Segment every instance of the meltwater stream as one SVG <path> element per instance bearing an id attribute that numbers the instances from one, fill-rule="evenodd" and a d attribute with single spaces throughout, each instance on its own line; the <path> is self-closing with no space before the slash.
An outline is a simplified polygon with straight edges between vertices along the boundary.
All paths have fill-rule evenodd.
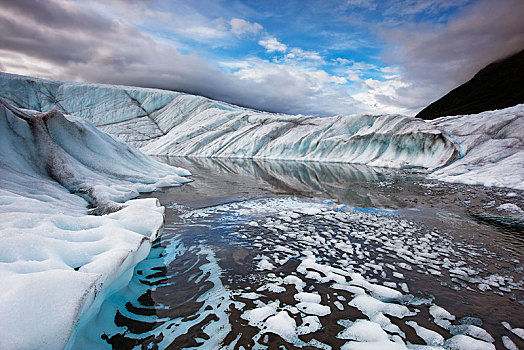
<path id="1" fill-rule="evenodd" d="M 166 224 L 163 235 L 156 241 L 148 258 L 137 266 L 131 283 L 104 302 L 98 315 L 80 331 L 74 348 L 159 349 L 272 349 L 276 348 L 365 349 L 441 348 L 462 349 L 524 348 L 524 244 L 522 212 L 504 210 L 523 205 L 523 192 L 429 182 L 420 173 L 382 170 L 360 166 L 333 164 L 207 160 L 172 158 L 164 161 L 191 170 L 194 183 L 153 193 L 166 207 Z"/>

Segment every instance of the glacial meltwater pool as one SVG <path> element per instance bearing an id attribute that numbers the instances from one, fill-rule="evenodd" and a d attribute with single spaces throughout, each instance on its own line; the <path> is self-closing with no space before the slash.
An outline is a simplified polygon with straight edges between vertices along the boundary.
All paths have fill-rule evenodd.
<path id="1" fill-rule="evenodd" d="M 131 283 L 103 303 L 99 313 L 79 331 L 74 348 L 97 349 L 196 349 L 404 349 L 485 349 L 524 348 L 524 260 L 523 191 L 442 183 L 425 180 L 423 172 L 378 169 L 357 165 L 170 158 L 163 161 L 191 170 L 193 182 L 180 187 L 170 188 L 147 195 L 158 198 L 167 209 L 164 233 L 155 241 L 149 257 L 137 266 Z"/>

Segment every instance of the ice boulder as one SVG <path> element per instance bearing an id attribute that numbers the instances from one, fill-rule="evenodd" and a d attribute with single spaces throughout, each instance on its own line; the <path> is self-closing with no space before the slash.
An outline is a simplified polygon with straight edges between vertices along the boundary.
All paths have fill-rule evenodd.
<path id="1" fill-rule="evenodd" d="M 130 279 L 135 265 L 147 256 L 152 242 L 162 227 L 164 210 L 155 198 L 129 200 L 141 191 L 151 191 L 161 186 L 178 185 L 187 181 L 187 171 L 155 162 L 131 147 L 104 134 L 85 120 L 63 115 L 57 111 L 42 113 L 20 110 L 1 100 L 0 107 L 0 264 L 0 278 L 3 286 L 0 292 L 0 349 L 64 349 L 74 331 L 76 324 L 93 313 L 107 295 Z M 93 213 L 106 215 L 88 215 L 90 205 Z"/>

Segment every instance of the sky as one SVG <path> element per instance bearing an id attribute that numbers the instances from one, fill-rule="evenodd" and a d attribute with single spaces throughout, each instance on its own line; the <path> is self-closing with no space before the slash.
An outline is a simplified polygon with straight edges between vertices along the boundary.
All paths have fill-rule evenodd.
<path id="1" fill-rule="evenodd" d="M 478 70 L 495 60 L 517 52 L 524 48 L 524 0 L 293 0 L 200 0 L 196 1 L 118 0 L 69 1 L 61 0 L 0 0 L 0 71 L 50 79 L 69 80 L 160 88 L 197 94 L 239 105 L 274 112 L 323 116 L 370 113 L 377 114 L 393 113 L 413 115 L 432 102 L 471 78 Z"/>

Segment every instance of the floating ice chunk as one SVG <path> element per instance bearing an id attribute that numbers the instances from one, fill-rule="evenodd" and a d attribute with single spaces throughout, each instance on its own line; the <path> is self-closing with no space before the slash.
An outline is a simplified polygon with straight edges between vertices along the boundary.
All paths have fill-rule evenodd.
<path id="1" fill-rule="evenodd" d="M 320 303 L 321 301 L 321 296 L 317 294 L 313 293 L 303 292 L 302 292 L 295 294 L 294 297 L 297 301 L 301 302 L 316 303 Z"/>
<path id="2" fill-rule="evenodd" d="M 495 346 L 493 344 L 479 340 L 473 338 L 469 336 L 460 334 L 461 335 L 456 335 L 449 339 L 445 343 L 445 348 L 452 350 L 460 350 L 464 349 L 473 350 L 495 350 Z"/>
<path id="3" fill-rule="evenodd" d="M 303 214 L 310 215 L 316 215 L 321 213 L 322 211 L 322 209 L 318 207 L 304 207 L 297 210 L 298 211 Z"/>
<path id="4" fill-rule="evenodd" d="M 370 318 L 378 314 L 388 314 L 400 318 L 417 314 L 409 310 L 406 306 L 392 303 L 385 303 L 370 296 L 366 295 L 359 295 L 349 302 L 350 305 L 355 307 Z"/>
<path id="5" fill-rule="evenodd" d="M 286 291 L 286 288 L 277 284 L 273 283 L 268 283 L 258 288 L 257 291 L 267 291 L 265 290 L 275 293 L 282 293 Z"/>
<path id="6" fill-rule="evenodd" d="M 448 311 L 441 307 L 436 305 L 432 305 L 429 310 L 429 312 L 435 319 L 439 318 L 440 319 L 455 320 L 455 316 L 448 312 Z"/>
<path id="7" fill-rule="evenodd" d="M 488 284 L 484 283 L 480 283 L 478 286 L 478 288 L 482 291 L 492 290 L 491 289 L 491 288 Z"/>
<path id="8" fill-rule="evenodd" d="M 352 293 L 356 295 L 366 294 L 365 290 L 363 288 L 351 285 L 335 283 L 331 285 L 331 288 L 335 289 L 342 290 Z"/>
<path id="9" fill-rule="evenodd" d="M 400 292 L 389 287 L 371 283 L 364 279 L 363 275 L 356 273 L 351 273 L 351 279 L 350 284 L 359 286 L 364 288 L 369 291 L 374 297 L 382 299 L 398 299 L 403 295 Z"/>
<path id="10" fill-rule="evenodd" d="M 302 324 L 298 327 L 296 331 L 297 335 L 303 335 L 315 332 L 321 329 L 322 325 L 319 320 L 317 316 L 306 316 L 302 318 Z"/>
<path id="11" fill-rule="evenodd" d="M 248 221 L 248 225 L 253 227 L 257 227 L 259 226 L 258 222 L 254 221 L 250 221 L 249 223 Z"/>
<path id="12" fill-rule="evenodd" d="M 403 279 L 405 278 L 403 274 L 399 272 L 393 272 L 393 276 L 399 279 Z"/>
<path id="13" fill-rule="evenodd" d="M 515 204 L 511 203 L 505 203 L 503 204 L 502 204 L 497 207 L 497 210 L 502 211 L 516 212 L 519 213 L 523 212 L 522 209 Z"/>
<path id="14" fill-rule="evenodd" d="M 336 302 L 335 300 L 333 304 L 340 310 L 343 311 L 344 309 L 344 308 L 343 304 L 339 301 L 337 300 Z"/>
<path id="15" fill-rule="evenodd" d="M 247 299 L 254 300 L 258 299 L 263 295 L 258 294 L 254 292 L 251 292 L 247 293 L 241 293 L 239 296 L 239 297 Z"/>
<path id="16" fill-rule="evenodd" d="M 477 326 L 473 325 L 458 325 L 456 326 L 451 326 L 449 330 L 453 335 L 460 334 L 468 335 L 475 338 L 491 343 L 495 341 L 493 337 L 485 330 Z"/>
<path id="17" fill-rule="evenodd" d="M 291 341 L 295 338 L 297 330 L 296 327 L 296 323 L 294 319 L 290 317 L 286 311 L 281 311 L 274 316 L 270 316 L 265 322 L 265 330 L 280 335 L 283 339 L 287 341 Z"/>
<path id="18" fill-rule="evenodd" d="M 377 323 L 366 320 L 358 320 L 353 323 L 345 330 L 339 333 L 337 337 L 341 339 L 348 339 L 355 340 L 346 343 L 340 348 L 346 350 L 369 350 L 374 349 L 395 350 L 406 349 L 405 345 L 399 338 L 397 343 L 390 340 L 387 333 Z"/>
<path id="19" fill-rule="evenodd" d="M 388 334 L 383 330 L 379 324 L 366 320 L 362 320 L 360 319 L 351 324 L 348 328 L 344 330 L 337 335 L 337 338 L 342 339 L 354 340 L 361 342 L 374 342 L 389 341 Z"/>
<path id="20" fill-rule="evenodd" d="M 257 269 L 262 271 L 265 270 L 273 270 L 276 268 L 273 264 L 269 262 L 267 257 L 263 257 L 259 262 L 257 266 Z"/>
<path id="21" fill-rule="evenodd" d="M 406 324 L 413 328 L 419 337 L 423 339 L 426 343 L 427 345 L 434 346 L 440 346 L 444 344 L 444 338 L 440 334 L 436 332 L 423 327 L 419 325 L 414 321 L 407 321 Z"/>
<path id="22" fill-rule="evenodd" d="M 389 282 L 387 281 L 383 283 L 384 285 L 385 286 L 393 289 L 397 288 L 397 283 L 393 282 Z"/>
<path id="23" fill-rule="evenodd" d="M 504 345 L 506 349 L 511 350 L 519 350 L 518 346 L 507 336 L 502 336 L 502 340 L 503 344 Z"/>
<path id="24" fill-rule="evenodd" d="M 331 313 L 331 310 L 329 306 L 322 305 L 314 302 L 301 302 L 295 305 L 301 311 L 309 315 L 325 316 Z"/>
<path id="25" fill-rule="evenodd" d="M 412 270 L 412 267 L 409 265 L 405 263 L 402 262 L 397 264 L 400 268 L 407 270 Z"/>
<path id="26" fill-rule="evenodd" d="M 302 281 L 299 277 L 291 275 L 287 275 L 283 280 L 283 283 L 288 284 L 293 284 L 298 292 L 301 292 L 305 286 L 307 284 L 306 283 Z"/>
<path id="27" fill-rule="evenodd" d="M 260 322 L 264 321 L 270 316 L 274 315 L 276 312 L 276 308 L 278 307 L 278 303 L 273 303 L 261 306 L 254 309 L 245 311 L 240 317 L 246 320 L 252 325 L 256 325 Z"/>
<path id="28" fill-rule="evenodd" d="M 501 323 L 503 326 L 505 328 L 510 331 L 512 330 L 512 329 L 511 325 L 507 322 L 506 321 L 502 321 Z"/>
<path id="29" fill-rule="evenodd" d="M 524 329 L 522 328 L 514 328 L 510 331 L 519 337 L 523 340 L 524 340 Z"/>

